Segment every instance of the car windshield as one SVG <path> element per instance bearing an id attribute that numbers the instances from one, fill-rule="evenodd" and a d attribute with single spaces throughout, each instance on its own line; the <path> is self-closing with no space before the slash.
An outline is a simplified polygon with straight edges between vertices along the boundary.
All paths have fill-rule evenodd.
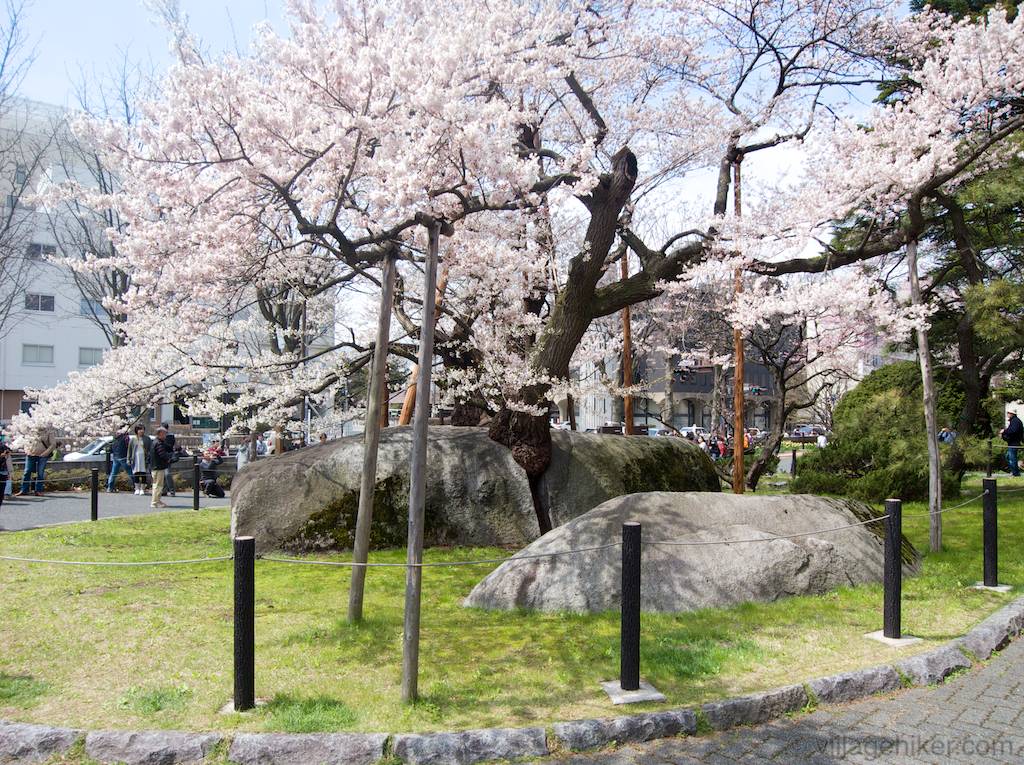
<path id="1" fill-rule="evenodd" d="M 100 450 L 106 442 L 106 439 L 97 439 L 91 442 L 86 446 L 79 450 L 81 453 L 92 454 Z"/>

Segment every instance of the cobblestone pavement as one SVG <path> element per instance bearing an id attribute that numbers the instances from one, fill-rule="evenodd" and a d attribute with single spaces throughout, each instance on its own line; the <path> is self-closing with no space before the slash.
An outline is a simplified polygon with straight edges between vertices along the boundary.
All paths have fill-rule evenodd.
<path id="1" fill-rule="evenodd" d="M 765 763 L 825 765 L 833 763 L 968 763 L 978 765 L 1024 763 L 1024 639 L 1019 639 L 984 665 L 938 686 L 916 688 L 887 696 L 824 708 L 812 713 L 757 726 L 691 738 L 668 739 L 606 751 L 547 760 L 548 765 L 656 765 L 660 763 L 726 765 Z"/>
<path id="2" fill-rule="evenodd" d="M 0 531 L 12 531 L 73 522 L 88 521 L 90 516 L 90 496 L 88 491 L 47 493 L 43 498 L 5 496 L 0 511 Z M 136 496 L 130 491 L 122 491 L 110 494 L 101 488 L 98 499 L 98 512 L 101 519 L 107 517 L 118 517 L 188 509 L 193 507 L 192 490 L 186 486 L 173 497 L 163 497 L 167 508 L 150 508 L 150 495 Z M 230 505 L 230 494 L 221 500 L 200 495 L 200 507 L 224 507 Z"/>

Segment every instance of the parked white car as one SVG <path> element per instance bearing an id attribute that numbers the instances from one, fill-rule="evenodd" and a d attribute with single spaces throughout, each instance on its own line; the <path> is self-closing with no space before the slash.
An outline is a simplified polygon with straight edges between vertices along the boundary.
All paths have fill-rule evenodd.
<path id="1" fill-rule="evenodd" d="M 96 462 L 101 463 L 105 462 L 108 446 L 112 440 L 112 436 L 105 436 L 94 440 L 81 449 L 67 453 L 63 456 L 62 461 L 69 462 Z"/>

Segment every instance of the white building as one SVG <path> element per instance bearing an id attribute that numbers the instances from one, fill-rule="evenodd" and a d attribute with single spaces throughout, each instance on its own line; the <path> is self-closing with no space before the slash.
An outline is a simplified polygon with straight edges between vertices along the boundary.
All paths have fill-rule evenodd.
<path id="1" fill-rule="evenodd" d="M 14 415 L 30 406 L 26 390 L 53 386 L 67 379 L 68 373 L 98 363 L 109 343 L 95 317 L 103 315 L 102 308 L 83 299 L 70 270 L 47 259 L 59 255 L 48 216 L 28 204 L 21 191 L 31 189 L 45 173 L 51 177 L 56 156 L 52 143 L 53 128 L 64 116 L 59 108 L 31 101 L 17 101 L 0 119 L 0 136 L 3 140 L 3 155 L 0 159 L 0 189 L 4 198 L 3 219 L 8 222 L 3 240 L 5 268 L 0 301 L 11 306 L 0 326 L 0 425 L 6 425 Z"/>

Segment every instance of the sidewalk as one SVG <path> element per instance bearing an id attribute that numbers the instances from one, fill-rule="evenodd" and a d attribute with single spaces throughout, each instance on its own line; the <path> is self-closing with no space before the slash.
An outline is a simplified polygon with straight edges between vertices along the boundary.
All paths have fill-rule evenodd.
<path id="1" fill-rule="evenodd" d="M 937 686 L 920 687 L 890 695 L 821 709 L 811 714 L 706 736 L 660 740 L 645 744 L 542 761 L 547 765 L 633 765 L 717 763 L 724 765 L 773 763 L 818 765 L 876 763 L 906 764 L 970 763 L 974 765 L 1024 763 L 1024 639 L 1019 639 L 983 666 Z"/>
<path id="2" fill-rule="evenodd" d="M 19 497 L 5 496 L 0 512 L 0 531 L 12 531 L 73 522 L 90 521 L 90 496 L 88 491 L 75 492 L 52 492 L 41 498 L 32 496 Z M 98 499 L 99 517 L 120 517 L 168 511 L 193 509 L 192 488 L 185 487 L 174 497 L 164 497 L 167 508 L 150 508 L 150 495 L 141 496 L 125 491 L 109 494 L 101 489 Z M 224 499 L 210 498 L 200 494 L 200 508 L 230 506 L 230 491 Z"/>

